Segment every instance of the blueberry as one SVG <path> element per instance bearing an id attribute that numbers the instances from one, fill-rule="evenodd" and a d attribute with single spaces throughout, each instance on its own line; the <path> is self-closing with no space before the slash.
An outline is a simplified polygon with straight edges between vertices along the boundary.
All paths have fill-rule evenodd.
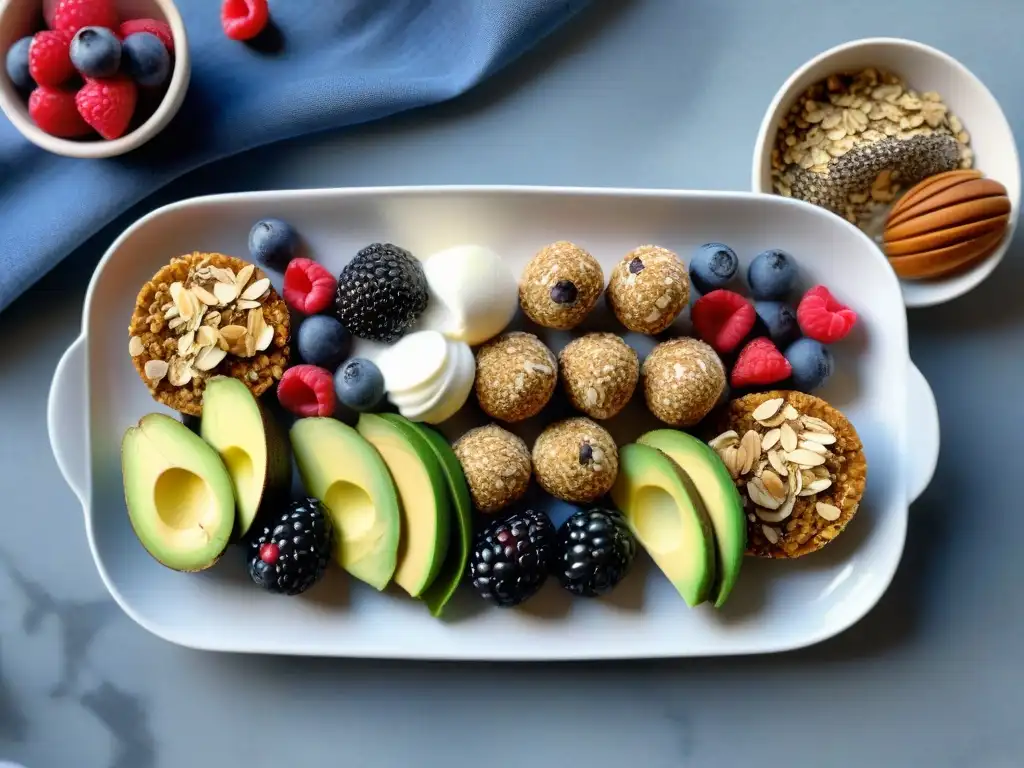
<path id="1" fill-rule="evenodd" d="M 693 284 L 701 294 L 706 294 L 714 290 L 726 287 L 735 276 L 739 265 L 737 256 L 732 249 L 721 243 L 714 242 L 702 245 L 693 256 L 690 266 L 690 277 Z"/>
<path id="2" fill-rule="evenodd" d="M 758 300 L 781 300 L 786 298 L 793 288 L 796 278 L 796 268 L 793 258 L 783 251 L 772 249 L 758 254 L 751 263 L 748 270 L 747 279 L 752 296 Z"/>
<path id="3" fill-rule="evenodd" d="M 337 371 L 334 378 L 336 395 L 341 403 L 355 411 L 362 412 L 371 410 L 382 400 L 385 391 L 383 375 L 374 363 L 362 358 L 353 358 L 342 365 Z"/>
<path id="4" fill-rule="evenodd" d="M 124 38 L 123 47 L 126 72 L 142 87 L 159 87 L 167 81 L 171 68 L 170 54 L 160 39 L 154 34 L 147 32 L 138 32 Z"/>
<path id="5" fill-rule="evenodd" d="M 103 27 L 91 26 L 80 29 L 75 35 L 70 45 L 70 57 L 73 65 L 83 77 L 104 78 L 116 74 L 120 66 L 122 55 L 122 44 L 111 30 Z"/>
<path id="6" fill-rule="evenodd" d="M 801 336 L 795 312 L 787 303 L 776 301 L 757 301 L 754 305 L 758 317 L 764 327 L 766 333 L 779 349 L 784 349 Z"/>
<path id="7" fill-rule="evenodd" d="M 276 218 L 268 218 L 257 222 L 252 228 L 249 235 L 249 250 L 253 260 L 270 267 L 283 270 L 298 253 L 299 239 L 297 233 L 288 223 Z"/>
<path id="8" fill-rule="evenodd" d="M 578 290 L 575 284 L 569 280 L 560 280 L 550 289 L 550 295 L 553 302 L 564 305 L 570 305 L 575 303 L 578 297 Z"/>
<path id="9" fill-rule="evenodd" d="M 834 359 L 832 353 L 826 346 L 815 340 L 805 337 L 797 340 L 786 349 L 785 356 L 792 368 L 791 376 L 793 388 L 805 392 L 810 392 L 824 385 L 831 375 L 834 368 Z"/>
<path id="10" fill-rule="evenodd" d="M 343 361 L 350 351 L 352 343 L 352 336 L 337 319 L 323 315 L 315 315 L 305 319 L 299 327 L 297 335 L 298 352 L 303 362 L 333 371 Z"/>
<path id="11" fill-rule="evenodd" d="M 36 86 L 29 72 L 29 50 L 32 40 L 32 36 L 21 38 L 10 47 L 6 56 L 6 72 L 15 87 L 22 91 L 30 91 Z"/>

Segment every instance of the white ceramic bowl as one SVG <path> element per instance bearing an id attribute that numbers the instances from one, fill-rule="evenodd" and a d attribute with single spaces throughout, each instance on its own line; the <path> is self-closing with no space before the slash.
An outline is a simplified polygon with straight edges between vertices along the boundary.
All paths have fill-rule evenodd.
<path id="1" fill-rule="evenodd" d="M 171 28 L 175 46 L 174 67 L 161 103 L 145 122 L 134 130 L 115 140 L 91 139 L 79 140 L 54 137 L 38 128 L 29 115 L 26 98 L 15 88 L 6 74 L 5 68 L 0 68 L 0 108 L 21 134 L 35 145 L 55 154 L 78 159 L 107 158 L 122 155 L 140 147 L 163 130 L 179 110 L 187 91 L 190 78 L 190 60 L 187 36 L 182 18 L 173 0 L 118 0 L 117 5 L 121 18 L 152 18 L 166 21 Z M 43 0 L 0 0 L 0 51 L 4 56 L 14 42 L 41 29 Z"/>
<path id="2" fill-rule="evenodd" d="M 796 70 L 779 89 L 765 115 L 755 144 L 752 171 L 752 189 L 757 192 L 774 194 L 771 175 L 771 150 L 774 144 L 779 120 L 807 87 L 831 74 L 872 66 L 893 71 L 917 91 L 936 91 L 963 123 L 970 135 L 977 168 L 1006 187 L 1012 206 L 1009 227 L 1001 244 L 991 255 L 968 270 L 946 278 L 924 281 L 900 280 L 904 301 L 908 307 L 930 306 L 952 300 L 977 286 L 994 270 L 1007 251 L 1018 221 L 1021 187 L 1019 157 L 1012 130 L 997 101 L 984 84 L 961 63 L 939 50 L 914 41 L 894 38 L 868 38 L 845 43 L 819 54 Z"/>
<path id="3" fill-rule="evenodd" d="M 213 650 L 319 655 L 508 660 L 717 655 L 777 651 L 807 645 L 838 633 L 865 615 L 886 589 L 902 554 L 910 502 L 923 490 L 934 470 L 939 443 L 937 416 L 930 388 L 909 360 L 905 311 L 895 276 L 874 243 L 849 223 L 807 203 L 753 193 L 493 187 L 408 187 L 261 192 L 192 199 L 159 209 L 136 223 L 114 242 L 94 274 L 85 300 L 82 335 L 65 354 L 54 376 L 48 414 L 51 444 L 59 467 L 82 503 L 89 546 L 105 584 L 123 609 L 142 626 L 173 642 Z M 336 275 L 351 256 L 371 241 L 395 241 L 421 257 L 466 242 L 495 249 L 518 275 L 539 247 L 565 237 L 581 244 L 601 262 L 606 276 L 622 256 L 640 243 L 657 242 L 688 257 L 702 243 L 720 238 L 735 247 L 744 266 L 764 247 L 783 247 L 799 259 L 802 286 L 823 282 L 860 313 L 857 331 L 835 348 L 837 372 L 820 394 L 848 415 L 862 438 L 869 466 L 867 490 L 856 519 L 842 536 L 820 552 L 790 563 L 747 558 L 735 592 L 721 612 L 704 605 L 691 611 L 645 556 L 609 599 L 572 601 L 553 581 L 519 611 L 489 608 L 464 585 L 444 620 L 433 619 L 423 605 L 390 589 L 381 594 L 332 568 L 323 582 L 301 598 L 278 599 L 253 587 L 235 547 L 214 570 L 192 575 L 173 573 L 148 556 L 132 532 L 124 506 L 119 451 L 123 430 L 150 411 L 168 412 L 153 401 L 130 362 L 125 328 L 139 287 L 173 256 L 197 249 L 245 256 L 251 223 L 264 216 L 281 216 L 300 231 L 312 254 Z M 638 391 L 625 411 L 605 423 L 620 444 L 656 425 Z M 542 427 L 567 412 L 556 401 L 537 417 L 511 427 L 531 444 Z M 485 421 L 473 402 L 441 427 L 450 439 Z M 579 329 L 623 332 L 602 303 Z M 553 349 L 560 349 L 571 335 L 528 326 L 519 315 L 512 326 L 537 331 Z M 562 521 L 568 509 L 537 494 L 530 500 Z M 645 356 L 655 342 L 649 337 L 626 333 L 626 341 Z M 270 280 L 280 288 L 282 276 L 275 271 Z"/>

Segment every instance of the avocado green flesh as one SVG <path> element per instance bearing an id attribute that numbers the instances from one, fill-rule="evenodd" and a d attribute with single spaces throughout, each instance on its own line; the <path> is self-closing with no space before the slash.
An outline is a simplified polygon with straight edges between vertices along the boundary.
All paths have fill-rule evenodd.
<path id="1" fill-rule="evenodd" d="M 619 475 L 611 492 L 613 501 L 626 518 L 628 524 L 639 542 L 688 604 L 694 606 L 706 601 L 714 582 L 715 570 L 715 549 L 711 524 L 696 491 L 671 459 L 652 447 L 633 443 L 621 447 Z"/>
<path id="2" fill-rule="evenodd" d="M 716 607 L 724 605 L 737 581 L 744 558 L 747 530 L 743 501 L 725 465 L 714 451 L 705 443 L 692 435 L 677 430 L 661 429 L 643 434 L 636 442 L 658 449 L 675 462 L 696 488 L 710 519 L 714 532 L 716 547 L 716 579 L 712 591 L 712 598 Z"/>
<path id="3" fill-rule="evenodd" d="M 220 376 L 209 379 L 204 392 L 200 434 L 219 454 L 227 468 L 232 481 L 236 502 L 238 535 L 247 536 L 257 519 L 274 513 L 285 500 L 291 482 L 291 457 L 288 443 L 276 422 L 259 403 L 245 384 L 236 378 Z"/>
<path id="4" fill-rule="evenodd" d="M 439 617 L 461 582 L 466 569 L 472 536 L 472 502 L 467 482 L 457 457 L 446 439 L 435 430 L 395 414 L 382 414 L 383 418 L 405 425 L 419 433 L 427 442 L 438 460 L 447 485 L 455 524 L 450 526 L 448 550 L 440 571 L 431 585 L 421 596 L 434 617 Z"/>
<path id="5" fill-rule="evenodd" d="M 360 435 L 374 446 L 386 463 L 398 493 L 402 520 L 398 559 L 393 580 L 412 597 L 419 597 L 432 583 L 440 570 L 448 549 L 451 504 L 440 464 L 425 439 L 418 434 L 375 414 L 361 414 L 356 428 Z"/>
<path id="6" fill-rule="evenodd" d="M 348 573 L 379 590 L 386 588 L 395 571 L 400 532 L 400 508 L 396 489 L 384 460 L 376 450 L 351 427 L 332 418 L 311 417 L 297 420 L 290 431 L 292 449 L 301 478 L 307 493 L 321 501 L 329 509 L 336 532 L 334 558 Z"/>
<path id="7" fill-rule="evenodd" d="M 122 469 L 125 498 L 130 522 L 140 542 L 150 555 L 167 567 L 181 571 L 201 571 L 215 564 L 229 544 L 235 520 L 235 502 L 230 476 L 217 452 L 181 423 L 163 414 L 150 414 L 125 432 L 122 442 Z"/>

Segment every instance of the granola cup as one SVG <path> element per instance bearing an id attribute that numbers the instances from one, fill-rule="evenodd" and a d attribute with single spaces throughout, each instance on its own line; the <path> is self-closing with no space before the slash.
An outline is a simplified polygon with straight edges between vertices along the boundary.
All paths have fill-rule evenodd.
<path id="1" fill-rule="evenodd" d="M 138 374 L 156 401 L 187 415 L 200 416 L 206 379 L 216 375 L 231 376 L 244 382 L 257 398 L 282 377 L 289 360 L 290 316 L 286 304 L 271 286 L 269 279 L 257 266 L 228 255 L 197 252 L 172 259 L 139 291 L 129 328 L 129 351 Z"/>
<path id="2" fill-rule="evenodd" d="M 866 485 L 867 465 L 862 444 L 853 426 L 842 413 L 818 397 L 795 391 L 772 391 L 748 395 L 731 401 L 717 419 L 715 437 L 709 442 L 726 464 L 744 500 L 748 533 L 747 555 L 769 558 L 792 559 L 817 551 L 841 534 L 856 513 Z"/>

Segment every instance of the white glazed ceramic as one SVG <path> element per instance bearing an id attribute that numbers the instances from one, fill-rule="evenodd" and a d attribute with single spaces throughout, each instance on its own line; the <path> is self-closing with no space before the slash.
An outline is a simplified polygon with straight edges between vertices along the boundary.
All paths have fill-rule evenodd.
<path id="1" fill-rule="evenodd" d="M 899 281 L 907 307 L 929 306 L 952 300 L 977 286 L 991 273 L 1006 254 L 1018 221 L 1021 191 L 1019 156 L 1012 130 L 996 99 L 983 83 L 960 62 L 939 50 L 910 40 L 890 38 L 870 38 L 848 42 L 821 53 L 798 68 L 780 88 L 767 110 L 755 143 L 752 170 L 752 190 L 774 194 L 771 176 L 771 149 L 775 143 L 778 121 L 807 87 L 833 73 L 872 66 L 896 72 L 916 91 L 937 91 L 971 135 L 971 146 L 975 153 L 975 167 L 1006 187 L 1012 206 L 1009 227 L 1001 244 L 989 257 L 967 270 L 950 277 L 924 281 Z"/>
<path id="2" fill-rule="evenodd" d="M 190 79 L 190 62 L 188 42 L 183 20 L 172 0 L 116 0 L 121 19 L 136 18 L 153 18 L 163 20 L 170 25 L 175 45 L 174 67 L 163 100 L 151 116 L 138 128 L 115 140 L 91 139 L 62 139 L 46 133 L 37 127 L 29 115 L 26 98 L 15 89 L 4 69 L 0 69 L 0 108 L 23 136 L 34 144 L 50 152 L 71 158 L 88 159 L 115 157 L 137 149 L 162 131 L 177 113 L 185 97 Z M 3 55 L 15 41 L 42 28 L 42 0 L 0 0 L 0 51 Z"/>
<path id="3" fill-rule="evenodd" d="M 804 646 L 834 635 L 860 619 L 884 593 L 902 555 L 909 503 L 929 483 L 938 449 L 938 422 L 930 389 L 908 358 L 906 316 L 897 281 L 879 251 L 858 229 L 812 205 L 763 194 L 674 191 L 495 187 L 431 187 L 264 192 L 193 199 L 162 208 L 134 224 L 111 247 L 94 274 L 86 297 L 82 334 L 58 365 L 49 402 L 49 434 L 58 465 L 82 503 L 89 545 L 106 586 L 125 612 L 151 632 L 179 644 L 212 650 L 365 657 L 531 660 L 720 655 L 776 651 Z M 282 598 L 263 593 L 247 582 L 240 552 L 233 550 L 210 572 L 186 576 L 167 570 L 149 558 L 131 532 L 123 501 L 118 449 L 123 431 L 147 412 L 158 410 L 129 361 L 126 328 L 138 288 L 171 257 L 194 249 L 246 256 L 249 226 L 265 215 L 289 219 L 304 236 L 314 256 L 335 272 L 360 248 L 374 241 L 392 241 L 423 257 L 458 243 L 478 243 L 502 253 L 517 274 L 540 247 L 558 239 L 572 239 L 595 254 L 606 271 L 635 245 L 654 242 L 676 250 L 685 257 L 706 240 L 732 243 L 744 262 L 766 247 L 782 247 L 798 258 L 804 287 L 822 281 L 860 313 L 857 331 L 836 347 L 837 373 L 821 394 L 851 417 L 865 444 L 869 467 L 867 494 L 853 523 L 841 537 L 821 551 L 795 562 L 746 560 L 736 592 L 723 610 L 688 607 L 644 555 L 610 599 L 573 601 L 553 583 L 519 610 L 491 609 L 464 586 L 445 620 L 433 620 L 423 605 L 390 590 L 380 594 L 333 568 L 327 579 L 302 598 Z M 622 442 L 655 425 L 639 392 L 627 410 L 607 424 Z M 482 420 L 471 405 L 443 428 L 450 438 Z M 554 404 L 518 431 L 530 440 L 563 410 Z M 618 329 L 601 304 L 583 328 Z M 625 337 L 643 355 L 654 345 L 650 338 L 630 334 Z M 544 333 L 550 345 L 559 349 L 571 336 L 567 333 Z M 557 523 L 567 510 L 552 508 Z"/>

